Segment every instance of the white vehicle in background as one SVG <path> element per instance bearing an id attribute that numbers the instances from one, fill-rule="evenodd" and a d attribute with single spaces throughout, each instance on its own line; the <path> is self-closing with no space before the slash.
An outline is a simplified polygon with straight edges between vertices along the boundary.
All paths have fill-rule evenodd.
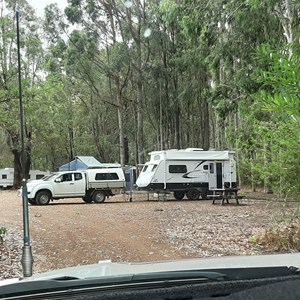
<path id="1" fill-rule="evenodd" d="M 76 171 L 68 171 L 53 173 L 41 180 L 37 180 L 29 182 L 27 184 L 28 201 L 33 205 L 37 204 L 40 205 L 46 205 L 52 200 L 56 200 L 64 198 L 82 198 L 87 204 L 92 202 L 99 203 L 104 202 L 106 198 L 124 192 L 126 187 L 125 178 L 122 168 L 102 168 L 100 169 L 91 169 Z"/>
<path id="2" fill-rule="evenodd" d="M 217 151 L 215 150 L 205 151 L 195 148 L 188 148 L 183 150 L 174 150 L 154 151 L 149 153 L 150 157 L 150 161 L 146 162 L 136 182 L 138 189 L 142 190 L 153 191 L 159 193 L 168 193 L 173 192 L 175 199 L 182 200 L 186 195 L 188 199 L 195 200 L 200 198 L 205 199 L 210 196 L 212 197 L 227 191 L 237 193 L 236 163 L 234 159 L 235 151 Z"/>
<path id="3" fill-rule="evenodd" d="M 0 188 L 9 188 L 13 187 L 14 173 L 14 168 L 5 168 L 0 170 Z M 28 176 L 27 181 L 40 179 L 47 175 L 51 174 L 50 173 L 49 171 L 31 170 L 30 171 Z"/>

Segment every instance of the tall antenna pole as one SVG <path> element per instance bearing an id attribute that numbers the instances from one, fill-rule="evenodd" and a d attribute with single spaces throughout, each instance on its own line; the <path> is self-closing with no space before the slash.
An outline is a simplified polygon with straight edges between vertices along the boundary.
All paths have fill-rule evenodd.
<path id="1" fill-rule="evenodd" d="M 32 276 L 33 257 L 30 243 L 29 226 L 28 200 L 27 188 L 25 172 L 26 156 L 24 142 L 24 114 L 22 96 L 22 91 L 21 68 L 20 45 L 19 22 L 19 13 L 17 10 L 16 14 L 17 32 L 17 43 L 18 65 L 19 92 L 20 114 L 20 126 L 21 136 L 22 154 L 21 158 L 22 174 L 22 192 L 23 214 L 23 243 L 21 263 L 23 268 L 23 276 L 28 277 Z"/>

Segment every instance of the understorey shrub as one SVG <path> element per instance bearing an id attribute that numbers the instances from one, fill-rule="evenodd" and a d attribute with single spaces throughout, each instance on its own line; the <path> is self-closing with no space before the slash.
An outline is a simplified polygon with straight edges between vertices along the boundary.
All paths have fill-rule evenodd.
<path id="1" fill-rule="evenodd" d="M 2 244 L 4 240 L 4 237 L 7 231 L 8 230 L 4 227 L 0 227 L 0 244 Z"/>
<path id="2" fill-rule="evenodd" d="M 265 251 L 270 252 L 300 252 L 300 221 L 298 220 L 288 224 L 279 224 L 275 227 L 262 230 L 258 231 L 252 238 L 251 236 L 251 241 L 260 246 L 264 248 Z"/>

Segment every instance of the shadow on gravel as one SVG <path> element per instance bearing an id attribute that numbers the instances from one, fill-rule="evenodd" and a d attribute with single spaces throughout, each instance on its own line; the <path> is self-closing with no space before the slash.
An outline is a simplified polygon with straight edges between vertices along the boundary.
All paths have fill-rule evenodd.
<path id="1" fill-rule="evenodd" d="M 101 205 L 106 205 L 104 206 L 111 205 L 132 205 L 133 203 L 137 204 L 138 203 L 172 203 L 172 204 L 176 203 L 185 204 L 198 202 L 200 206 L 205 204 L 206 205 L 218 206 L 229 207 L 227 206 L 234 207 L 242 207 L 250 205 L 246 203 L 240 203 L 238 206 L 235 202 L 229 203 L 225 203 L 222 205 L 219 203 L 212 204 L 211 200 L 183 200 L 169 199 L 165 201 L 158 200 L 152 199 L 148 199 L 150 200 L 138 200 L 128 201 L 130 200 L 123 201 L 117 200 L 119 201 L 111 201 L 113 200 L 106 201 L 102 203 L 96 203 L 74 202 L 61 202 L 59 201 L 51 202 L 47 205 L 43 206 L 33 205 L 35 206 L 29 205 L 29 207 L 38 207 L 61 206 L 67 206 L 88 205 L 88 206 L 92 205 L 96 206 Z"/>

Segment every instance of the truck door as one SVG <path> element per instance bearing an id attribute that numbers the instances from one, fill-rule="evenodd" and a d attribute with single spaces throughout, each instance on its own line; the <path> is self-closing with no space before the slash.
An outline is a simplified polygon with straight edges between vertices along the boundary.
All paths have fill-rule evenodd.
<path id="1" fill-rule="evenodd" d="M 74 193 L 77 195 L 85 195 L 86 191 L 86 181 L 84 176 L 83 173 L 79 172 L 74 172 L 74 178 L 75 182 L 74 187 Z"/>
<path id="2" fill-rule="evenodd" d="M 55 192 L 53 193 L 57 196 L 68 196 L 73 193 L 74 187 L 74 183 L 73 174 L 71 173 L 65 173 L 67 174 L 63 174 L 59 177 L 60 181 L 59 182 L 55 182 L 54 189 Z"/>
<path id="3" fill-rule="evenodd" d="M 74 196 L 78 197 L 86 195 L 85 194 L 85 181 L 80 172 L 78 172 L 73 173 L 66 173 L 61 175 L 61 182 L 56 182 L 55 187 L 55 195 L 63 197 L 63 196 L 68 197 Z"/>

